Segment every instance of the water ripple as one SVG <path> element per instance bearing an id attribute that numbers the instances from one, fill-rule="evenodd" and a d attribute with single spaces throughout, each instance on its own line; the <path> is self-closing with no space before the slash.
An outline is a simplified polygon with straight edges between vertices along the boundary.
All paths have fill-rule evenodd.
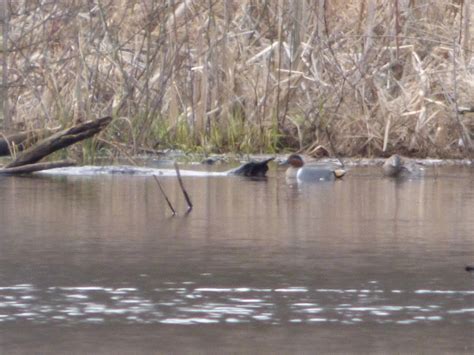
<path id="1" fill-rule="evenodd" d="M 357 324 L 364 322 L 403 324 L 438 322 L 472 323 L 474 308 L 465 305 L 472 305 L 474 290 L 442 290 L 418 289 L 412 290 L 384 289 L 376 282 L 369 283 L 371 287 L 341 289 L 335 288 L 308 288 L 300 285 L 271 288 L 247 287 L 213 287 L 206 285 L 197 286 L 193 281 L 180 282 L 167 282 L 148 289 L 137 287 L 104 287 L 93 285 L 67 286 L 53 286 L 42 289 L 30 284 L 7 285 L 0 287 L 0 323 L 16 322 L 80 324 L 87 323 L 95 324 L 107 322 L 180 324 L 246 323 L 257 322 L 272 324 L 295 323 L 317 324 L 324 323 Z"/>

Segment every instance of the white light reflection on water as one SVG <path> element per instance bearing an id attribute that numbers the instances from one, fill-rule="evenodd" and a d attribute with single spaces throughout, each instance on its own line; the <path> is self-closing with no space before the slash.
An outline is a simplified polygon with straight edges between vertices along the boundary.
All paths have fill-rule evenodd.
<path id="1" fill-rule="evenodd" d="M 457 294 L 460 295 L 474 295 L 474 290 L 464 291 L 444 290 L 416 290 L 415 293 L 418 294 L 434 294 L 453 295 Z"/>
<path id="2" fill-rule="evenodd" d="M 165 324 L 185 325 L 200 324 L 208 324 L 219 323 L 219 321 L 205 318 L 168 318 L 170 319 L 165 319 L 158 322 Z"/>
<path id="3" fill-rule="evenodd" d="M 451 314 L 455 314 L 472 313 L 474 316 L 474 308 L 462 308 L 464 309 L 450 310 L 446 311 Z"/>
<path id="4" fill-rule="evenodd" d="M 77 345 L 98 344 L 108 338 L 133 345 L 169 342 L 171 348 L 178 337 L 185 343 L 195 335 L 206 335 L 205 351 L 215 350 L 216 339 L 225 339 L 226 351 L 238 351 L 243 342 L 250 343 L 246 350 L 275 348 L 290 353 L 311 352 L 317 342 L 320 352 L 348 352 L 350 345 L 355 352 L 407 352 L 420 339 L 426 340 L 415 349 L 427 352 L 472 352 L 472 336 L 469 331 L 474 325 L 474 279 L 463 267 L 474 262 L 472 231 L 474 199 L 472 168 L 436 170 L 419 180 L 397 181 L 381 178 L 379 169 L 351 169 L 344 181 L 310 186 L 288 186 L 280 169 L 272 166 L 267 180 L 259 181 L 236 178 L 184 178 L 186 188 L 195 203 L 194 212 L 184 215 L 186 207 L 176 178 L 163 178 L 163 184 L 179 215 L 170 219 L 168 207 L 157 191 L 156 182 L 145 171 L 133 176 L 60 176 L 3 177 L 0 182 L 0 193 L 4 207 L 0 216 L 0 327 L 11 332 L 7 342 L 30 344 L 30 353 L 45 344 L 44 334 L 57 339 L 51 330 L 57 326 L 72 333 L 60 332 L 68 346 L 70 336 L 78 331 L 90 332 L 77 335 Z M 235 325 L 244 324 L 249 333 L 236 338 Z M 190 347 L 203 344 L 203 336 L 199 337 Z M 21 342 L 18 334 L 28 333 L 30 337 Z M 126 336 L 130 328 L 137 332 L 133 338 Z M 332 341 L 336 333 L 342 341 Z M 219 325 L 202 328 L 202 324 Z"/>
<path id="5" fill-rule="evenodd" d="M 61 287 L 56 285 L 43 290 L 31 285 L 4 286 L 0 288 L 0 323 L 26 321 L 34 323 L 90 323 L 121 322 L 142 324 L 155 323 L 170 324 L 237 323 L 258 322 L 274 324 L 295 323 L 329 323 L 354 324 L 365 322 L 404 324 L 411 324 L 419 322 L 437 322 L 441 320 L 456 321 L 456 317 L 463 317 L 467 314 L 474 314 L 474 308 L 462 307 L 467 298 L 474 295 L 474 290 L 433 290 L 425 289 L 413 290 L 353 289 L 311 289 L 300 286 L 269 288 L 241 287 L 230 288 L 224 287 L 193 287 L 189 281 L 174 287 L 158 287 L 144 297 L 145 292 L 138 287 L 124 287 L 118 288 L 94 286 Z M 388 296 L 401 293 L 412 296 L 412 303 L 403 305 L 387 304 Z M 446 308 L 445 298 L 450 298 L 451 307 L 453 303 L 462 306 L 455 308 Z M 360 295 L 367 296 L 362 306 L 359 300 Z M 430 296 L 430 304 L 421 301 L 428 295 Z M 189 314 L 196 314 L 200 317 L 188 317 Z M 244 293 L 246 297 L 238 297 Z M 378 295 L 385 295 L 382 299 Z"/>

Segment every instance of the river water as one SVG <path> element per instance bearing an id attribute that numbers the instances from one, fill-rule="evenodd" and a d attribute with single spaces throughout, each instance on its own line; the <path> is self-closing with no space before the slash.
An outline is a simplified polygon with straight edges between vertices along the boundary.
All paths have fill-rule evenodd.
<path id="1" fill-rule="evenodd" d="M 468 264 L 474 264 L 474 169 L 467 167 L 429 168 L 424 178 L 398 181 L 382 177 L 378 168 L 355 168 L 341 181 L 301 185 L 288 184 L 282 171 L 273 166 L 264 180 L 217 176 L 182 178 L 195 207 L 189 215 L 176 178 L 160 177 L 161 183 L 178 212 L 178 216 L 172 216 L 152 177 L 136 175 L 66 176 L 46 174 L 24 177 L 0 177 L 0 353 L 187 353 L 191 352 L 236 353 L 395 353 L 399 352 L 470 353 L 474 352 L 474 277 L 463 269 Z"/>

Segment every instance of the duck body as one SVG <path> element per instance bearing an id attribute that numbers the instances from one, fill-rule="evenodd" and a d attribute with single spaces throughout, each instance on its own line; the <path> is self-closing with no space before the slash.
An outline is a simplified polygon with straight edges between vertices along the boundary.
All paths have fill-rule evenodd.
<path id="1" fill-rule="evenodd" d="M 268 163 L 274 159 L 273 157 L 260 161 L 251 161 L 244 164 L 237 168 L 231 170 L 226 173 L 229 175 L 233 175 L 251 177 L 265 177 L 268 170 Z"/>
<path id="2" fill-rule="evenodd" d="M 303 182 L 320 181 L 331 181 L 337 178 L 335 174 L 334 169 L 330 166 L 321 164 L 315 165 L 307 166 L 300 168 L 289 167 L 286 172 L 286 177 L 290 179 L 296 179 Z"/>
<path id="3" fill-rule="evenodd" d="M 400 178 L 412 176 L 419 176 L 423 174 L 423 169 L 420 165 L 403 158 L 395 153 L 385 161 L 382 167 L 383 173 L 386 177 Z"/>
<path id="4" fill-rule="evenodd" d="M 287 179 L 291 180 L 294 179 L 300 182 L 333 181 L 345 175 L 346 171 L 343 169 L 327 163 L 317 163 L 305 164 L 303 159 L 300 155 L 292 154 L 288 158 L 283 164 L 289 164 L 286 174 Z"/>
<path id="5" fill-rule="evenodd" d="M 396 154 L 394 154 L 385 161 L 382 167 L 383 173 L 385 176 L 392 177 L 397 177 L 401 175 L 406 169 L 402 160 L 400 156 Z"/>

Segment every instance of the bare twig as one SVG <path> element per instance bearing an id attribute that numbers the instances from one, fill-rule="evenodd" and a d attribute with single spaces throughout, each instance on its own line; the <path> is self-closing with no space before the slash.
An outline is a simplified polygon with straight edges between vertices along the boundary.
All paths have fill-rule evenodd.
<path id="1" fill-rule="evenodd" d="M 184 196 L 188 206 L 187 214 L 188 213 L 192 210 L 193 206 L 193 205 L 187 192 L 185 188 L 180 174 L 179 167 L 177 162 L 175 162 L 174 165 L 177 175 L 178 181 Z"/>
<path id="2" fill-rule="evenodd" d="M 163 188 L 156 175 L 152 175 L 154 178 L 160 190 L 160 191 L 164 197 L 168 205 L 172 212 L 173 216 L 176 215 L 176 211 L 173 207 Z"/>
<path id="3" fill-rule="evenodd" d="M 395 0 L 395 10 L 394 8 L 395 14 L 395 32 L 396 52 L 396 59 L 399 60 L 399 55 L 400 41 L 399 37 L 400 31 L 400 17 L 399 4 L 399 0 Z"/>
<path id="4" fill-rule="evenodd" d="M 451 100 L 454 107 L 454 113 L 459 131 L 460 136 L 463 147 L 467 154 L 473 155 L 474 153 L 472 147 L 472 143 L 468 133 L 466 133 L 463 125 L 460 118 L 459 108 L 458 101 L 458 95 L 457 68 L 457 50 L 458 46 L 456 43 L 455 38 L 453 41 L 453 64 L 452 62 L 453 68 L 453 98 L 448 100 Z"/>

